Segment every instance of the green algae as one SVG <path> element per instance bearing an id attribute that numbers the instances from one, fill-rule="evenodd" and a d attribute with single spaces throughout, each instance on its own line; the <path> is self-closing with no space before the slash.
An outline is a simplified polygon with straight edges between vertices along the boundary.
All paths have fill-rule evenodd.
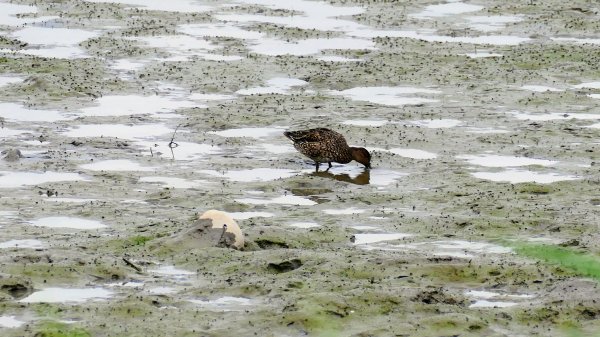
<path id="1" fill-rule="evenodd" d="M 600 282 L 600 257 L 593 255 L 579 252 L 571 249 L 550 245 L 520 243 L 514 246 L 516 252 L 522 255 L 542 260 L 550 264 L 562 267 L 570 271 L 574 274 L 593 278 Z"/>
<path id="2" fill-rule="evenodd" d="M 82 328 L 63 323 L 51 321 L 47 321 L 40 324 L 36 331 L 35 336 L 38 337 L 92 337 L 91 333 L 86 330 Z"/>

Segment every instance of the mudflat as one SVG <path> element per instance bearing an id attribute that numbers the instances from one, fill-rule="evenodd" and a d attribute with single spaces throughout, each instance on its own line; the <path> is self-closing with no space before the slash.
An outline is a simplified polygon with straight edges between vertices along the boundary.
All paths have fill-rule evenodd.
<path id="1" fill-rule="evenodd" d="M 162 1 L 114 0 L 38 2 L 21 0 L 0 3 L 0 151 L 0 336 L 594 336 L 600 329 L 599 194 L 600 73 L 598 66 L 600 8 L 587 1 L 308 1 L 242 0 L 230 1 Z M 366 147 L 372 155 L 370 171 L 355 162 L 315 172 L 314 163 L 297 152 L 282 132 L 323 126 L 342 133 L 351 146 Z M 246 241 L 242 250 L 203 245 L 185 236 L 201 213 L 211 209 L 227 212 L 239 225 Z"/>

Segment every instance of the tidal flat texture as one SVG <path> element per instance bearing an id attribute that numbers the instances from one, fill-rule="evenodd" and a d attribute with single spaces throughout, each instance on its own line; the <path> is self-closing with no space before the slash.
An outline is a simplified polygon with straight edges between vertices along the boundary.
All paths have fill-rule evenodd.
<path id="1" fill-rule="evenodd" d="M 66 0 L 60 1 L 0 0 L 0 336 L 457 336 L 599 336 L 600 326 L 600 171 L 600 4 L 586 0 L 343 1 L 215 0 Z M 314 163 L 295 150 L 283 131 L 327 127 L 343 134 L 349 145 L 368 148 L 372 156 L 370 171 L 355 162 L 315 171 Z M 185 240 L 198 215 L 212 209 L 228 212 L 242 229 L 245 245 L 240 251 Z"/>

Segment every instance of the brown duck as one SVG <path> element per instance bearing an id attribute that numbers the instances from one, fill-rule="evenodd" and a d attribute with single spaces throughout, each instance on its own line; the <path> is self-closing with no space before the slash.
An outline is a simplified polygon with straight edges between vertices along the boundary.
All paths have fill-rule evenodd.
<path id="1" fill-rule="evenodd" d="M 318 171 L 320 163 L 328 163 L 330 168 L 332 167 L 331 162 L 335 162 L 345 164 L 354 160 L 364 165 L 367 169 L 371 168 L 370 164 L 371 156 L 369 152 L 364 148 L 358 147 L 349 147 L 344 137 L 339 133 L 326 128 L 316 128 L 307 130 L 295 131 L 287 131 L 283 134 L 288 138 L 293 141 L 295 148 L 304 155 L 315 161 L 316 169 Z"/>

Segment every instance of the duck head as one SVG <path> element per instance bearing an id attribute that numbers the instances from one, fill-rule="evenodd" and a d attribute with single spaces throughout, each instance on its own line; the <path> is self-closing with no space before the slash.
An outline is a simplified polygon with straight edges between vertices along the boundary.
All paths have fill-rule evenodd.
<path id="1" fill-rule="evenodd" d="M 370 160 L 371 162 L 371 155 L 365 148 L 359 147 L 351 147 L 351 151 L 353 160 L 357 161 L 365 166 L 365 168 L 370 169 L 371 167 Z"/>

